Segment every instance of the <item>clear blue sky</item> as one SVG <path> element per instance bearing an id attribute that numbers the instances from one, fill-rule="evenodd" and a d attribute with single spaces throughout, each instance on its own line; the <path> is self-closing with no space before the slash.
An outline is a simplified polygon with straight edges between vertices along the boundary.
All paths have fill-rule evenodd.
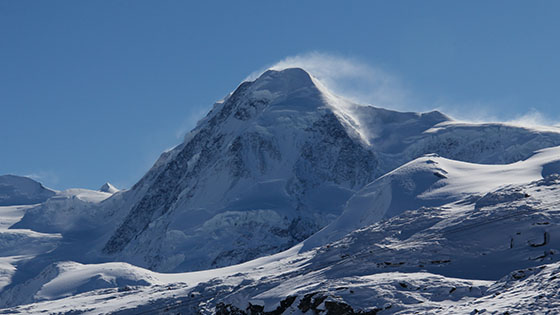
<path id="1" fill-rule="evenodd" d="M 459 116 L 482 112 L 507 120 L 538 110 L 550 122 L 560 118 L 559 90 L 560 57 L 560 1 L 485 1 L 475 2 L 441 1 L 91 1 L 0 1 L 0 174 L 34 175 L 47 185 L 57 189 L 73 187 L 96 188 L 109 181 L 121 187 L 130 187 L 144 174 L 162 151 L 179 143 L 182 135 L 217 100 L 222 98 L 252 72 L 285 58 L 315 51 L 342 59 L 356 60 L 391 76 L 406 95 L 400 108 L 415 109 L 444 108 Z"/>

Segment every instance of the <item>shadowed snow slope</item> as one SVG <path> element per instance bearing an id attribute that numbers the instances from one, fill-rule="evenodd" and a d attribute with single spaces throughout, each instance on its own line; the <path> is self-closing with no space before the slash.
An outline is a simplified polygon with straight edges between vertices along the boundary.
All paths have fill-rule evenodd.
<path id="1" fill-rule="evenodd" d="M 0 177 L 0 206 L 21 205 L 28 205 L 40 203 L 46 200 L 55 194 L 53 190 L 46 188 L 41 184 L 29 178 L 12 175 L 4 175 Z"/>
<path id="2" fill-rule="evenodd" d="M 71 189 L 58 192 L 46 201 L 36 205 L 0 207 L 0 287 L 10 288 L 18 283 L 38 274 L 46 267 L 54 261 L 64 260 L 68 255 L 73 256 L 82 251 L 88 244 L 79 238 L 74 240 L 62 237 L 68 230 L 81 229 L 86 234 L 91 235 L 91 228 L 98 229 L 99 219 L 91 210 L 93 205 L 111 196 L 111 194 L 83 189 Z M 2 304 L 19 301 L 17 298 L 0 299 Z M 81 217 L 80 221 L 72 220 L 76 217 Z M 20 293 L 27 298 L 27 293 Z"/>
<path id="3" fill-rule="evenodd" d="M 128 286 L 145 286 L 163 283 L 158 279 L 156 274 L 147 270 L 123 263 L 109 263 L 97 265 L 84 265 L 72 262 L 61 262 L 52 265 L 42 271 L 38 276 L 33 279 L 29 280 L 9 292 L 12 294 L 4 294 L 2 297 L 6 304 L 25 304 L 43 300 L 47 300 L 58 299 L 94 290 L 108 288 L 116 288 Z"/>

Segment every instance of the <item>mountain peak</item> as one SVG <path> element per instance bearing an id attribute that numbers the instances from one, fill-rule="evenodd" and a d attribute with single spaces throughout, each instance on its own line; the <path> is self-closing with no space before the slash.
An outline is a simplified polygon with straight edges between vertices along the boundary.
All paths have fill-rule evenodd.
<path id="1" fill-rule="evenodd" d="M 107 182 L 99 188 L 99 191 L 113 194 L 119 191 L 120 190 L 111 184 L 112 183 Z"/>
<path id="2" fill-rule="evenodd" d="M 267 70 L 253 82 L 253 89 L 256 91 L 266 90 L 272 93 L 288 93 L 305 88 L 316 88 L 312 78 L 308 72 L 300 68 L 287 68 L 282 70 Z"/>
<path id="3" fill-rule="evenodd" d="M 214 104 L 213 108 L 208 115 L 197 124 L 197 128 L 208 122 L 213 125 L 219 122 L 223 122 L 232 115 L 235 119 L 243 121 L 257 117 L 268 109 L 278 112 L 284 111 L 313 112 L 318 108 L 326 105 L 323 93 L 315 83 L 314 79 L 304 70 L 300 68 L 288 68 L 281 70 L 267 70 L 254 80 L 244 81 L 231 93 L 223 100 Z"/>

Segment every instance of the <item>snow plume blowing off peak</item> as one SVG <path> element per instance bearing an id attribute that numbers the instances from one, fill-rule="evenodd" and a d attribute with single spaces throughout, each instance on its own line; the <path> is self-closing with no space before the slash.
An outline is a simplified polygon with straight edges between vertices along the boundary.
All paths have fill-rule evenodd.
<path id="1" fill-rule="evenodd" d="M 283 109 L 293 111 L 312 112 L 324 107 L 332 111 L 351 135 L 353 137 L 360 140 L 363 144 L 370 145 L 370 138 L 375 137 L 370 129 L 366 128 L 361 107 L 364 107 L 331 91 L 328 85 L 324 83 L 330 81 L 317 78 L 306 68 L 298 67 L 296 63 L 293 67 L 288 67 L 289 64 L 280 64 L 262 72 L 255 72 L 239 86 L 237 90 L 228 96 L 226 100 L 238 91 L 243 90 L 246 98 L 251 99 L 252 103 L 239 109 L 236 115 L 241 116 L 253 117 L 258 110 L 262 110 L 266 107 L 273 107 L 278 110 Z M 215 104 L 214 113 L 219 112 L 223 105 L 224 101 Z M 268 104 L 265 106 L 255 106 L 259 102 Z M 316 70 L 322 77 L 326 78 L 325 74 Z M 200 121 L 205 122 L 211 115 Z M 318 70 L 318 67 L 311 67 Z"/>
<path id="2" fill-rule="evenodd" d="M 354 59 L 316 52 L 312 52 L 288 57 L 268 67 L 264 70 L 256 71 L 247 77 L 246 81 L 261 80 L 262 76 L 271 71 L 281 72 L 285 70 L 296 69 L 306 72 L 324 100 L 352 134 L 367 145 L 372 145 L 372 140 L 381 136 L 379 130 L 370 124 L 371 116 L 364 107 L 370 104 L 387 108 L 402 110 L 410 107 L 413 102 L 409 100 L 409 93 L 402 86 L 398 78 L 377 67 L 371 66 L 364 62 Z M 449 117 L 439 114 L 443 120 L 450 120 Z"/>
<path id="3" fill-rule="evenodd" d="M 332 111 L 352 136 L 367 145 L 371 144 L 369 140 L 372 136 L 371 131 L 363 127 L 364 123 L 361 117 L 360 105 L 342 97 L 335 95 L 322 80 L 300 67 L 289 67 L 275 66 L 263 72 L 253 80 L 246 81 L 242 84 L 251 84 L 250 91 L 250 97 L 256 99 L 264 99 L 271 105 L 278 107 L 288 105 L 288 110 L 294 110 L 296 103 L 298 111 L 316 111 L 320 107 L 327 107 Z"/>
<path id="4" fill-rule="evenodd" d="M 317 52 L 311 52 L 287 57 L 266 68 L 252 73 L 245 79 L 249 81 L 254 80 L 267 70 L 274 70 L 279 71 L 290 68 L 302 68 L 311 75 L 315 81 L 320 81 L 323 86 L 335 94 L 359 104 L 369 104 L 403 110 L 406 104 L 410 104 L 409 93 L 405 90 L 397 77 L 377 67 L 372 66 L 360 60 Z"/>

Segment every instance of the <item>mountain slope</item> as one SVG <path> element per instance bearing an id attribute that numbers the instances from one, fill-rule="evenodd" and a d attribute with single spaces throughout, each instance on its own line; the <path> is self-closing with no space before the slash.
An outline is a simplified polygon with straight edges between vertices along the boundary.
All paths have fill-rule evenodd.
<path id="1" fill-rule="evenodd" d="M 50 189 L 46 188 L 41 184 L 27 177 L 11 175 L 2 175 L 0 178 L 0 206 L 23 205 L 28 205 L 40 203 L 55 195 L 56 192 Z"/>
<path id="2" fill-rule="evenodd" d="M 434 155 L 430 155 L 416 159 L 388 173 L 369 184 L 350 198 L 343 213 L 331 224 L 305 241 L 304 250 L 342 238 L 346 234 L 385 219 L 399 215 L 407 210 L 418 209 L 422 207 L 438 207 L 461 200 L 467 196 L 471 198 L 479 198 L 488 192 L 503 187 L 529 183 L 560 172 L 560 150 L 556 148 L 550 148 L 539 151 L 533 156 L 526 160 L 510 164 L 494 165 L 484 165 L 457 161 L 444 158 Z M 503 202 L 526 198 L 525 193 L 519 191 L 511 195 L 501 195 Z M 494 202 L 490 194 L 476 202 L 477 207 L 481 207 L 486 203 Z"/>

